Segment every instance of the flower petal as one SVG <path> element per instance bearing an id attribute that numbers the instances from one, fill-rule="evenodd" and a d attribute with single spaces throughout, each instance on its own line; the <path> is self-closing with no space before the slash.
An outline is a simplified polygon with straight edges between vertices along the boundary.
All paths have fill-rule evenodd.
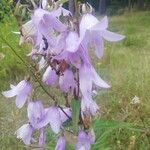
<path id="1" fill-rule="evenodd" d="M 44 147 L 46 139 L 46 134 L 44 130 L 44 129 L 43 127 L 40 131 L 39 142 L 39 146 L 40 146 Z"/>
<path id="2" fill-rule="evenodd" d="M 12 97 L 16 96 L 17 93 L 16 92 L 14 89 L 10 89 L 12 90 L 2 92 L 2 93 L 4 96 L 9 98 Z"/>
<path id="3" fill-rule="evenodd" d="M 19 93 L 21 94 L 17 95 L 16 100 L 16 105 L 19 109 L 22 108 L 26 101 L 28 96 L 26 93 Z"/>
<path id="4" fill-rule="evenodd" d="M 73 52 L 77 51 L 77 50 L 79 46 L 79 38 L 77 33 L 75 32 L 70 32 L 67 37 L 66 40 L 66 51 Z"/>
<path id="5" fill-rule="evenodd" d="M 60 75 L 59 81 L 60 89 L 65 92 L 68 92 L 74 90 L 75 84 L 74 76 L 72 71 L 68 69 L 67 68 L 61 77 Z"/>
<path id="6" fill-rule="evenodd" d="M 44 14 L 43 19 L 43 21 L 46 26 L 50 26 L 54 29 L 59 32 L 62 32 L 66 30 L 67 29 L 65 25 L 61 23 L 58 19 L 53 16 L 48 14 Z"/>
<path id="7" fill-rule="evenodd" d="M 95 53 L 96 51 L 96 55 L 99 59 L 100 58 L 103 56 L 104 48 L 104 43 L 102 38 L 100 34 L 100 32 L 99 34 L 96 30 L 96 32 L 92 32 L 91 35 L 91 44 L 93 44 L 96 50 Z"/>
<path id="8" fill-rule="evenodd" d="M 102 88 L 110 88 L 110 86 L 103 80 L 101 78 L 97 73 L 93 67 L 91 67 L 92 77 L 93 75 L 93 80 L 92 80 L 94 84 Z"/>
<path id="9" fill-rule="evenodd" d="M 52 15 L 59 18 L 61 15 L 66 16 L 72 15 L 71 14 L 71 12 L 60 6 L 58 9 L 54 10 L 50 13 L 54 14 Z"/>
<path id="10" fill-rule="evenodd" d="M 106 15 L 102 20 L 93 26 L 91 26 L 93 27 L 89 29 L 91 30 L 95 30 L 93 31 L 97 30 L 96 31 L 104 30 L 108 28 L 108 19 Z"/>
<path id="11" fill-rule="evenodd" d="M 50 121 L 50 125 L 53 132 L 57 134 L 59 133 L 61 125 L 61 120 L 58 108 L 56 107 L 50 107 L 49 111 L 48 114 L 49 112 Z"/>
<path id="12" fill-rule="evenodd" d="M 29 145 L 30 145 L 31 138 L 33 130 L 33 129 L 29 124 L 25 124 L 16 131 L 17 137 L 18 138 L 23 140 L 24 144 Z"/>
<path id="13" fill-rule="evenodd" d="M 40 101 L 34 101 L 36 102 L 31 102 L 28 104 L 28 108 L 27 109 L 29 121 L 31 125 L 32 125 L 35 129 L 37 124 L 42 118 L 43 120 L 42 116 L 43 118 L 45 111 L 44 113 L 44 108 L 42 102 Z"/>
<path id="14" fill-rule="evenodd" d="M 88 134 L 85 132 L 81 130 L 78 135 L 76 147 L 76 150 L 90 150 L 91 149 L 91 145 Z"/>
<path id="15" fill-rule="evenodd" d="M 92 100 L 92 97 L 91 99 L 89 95 L 89 99 L 83 98 L 82 97 L 81 104 L 81 109 L 82 113 L 87 115 L 91 115 L 95 116 L 97 112 L 99 109 L 99 108 L 95 101 Z"/>
<path id="16" fill-rule="evenodd" d="M 49 123 L 50 123 L 51 128 L 54 133 L 58 134 L 60 130 L 61 124 L 62 124 L 59 111 L 57 107 L 53 106 L 52 107 L 45 109 L 45 114 L 42 119 L 37 125 L 36 127 L 37 129 L 41 128 L 45 126 Z"/>
<path id="17" fill-rule="evenodd" d="M 80 23 L 80 36 L 83 37 L 84 36 L 86 31 L 98 23 L 99 23 L 98 19 L 92 15 L 90 14 L 87 14 L 83 15 L 83 16 Z"/>
<path id="18" fill-rule="evenodd" d="M 53 71 L 52 68 L 49 66 L 46 70 L 44 74 L 43 75 L 42 81 L 46 84 L 49 85 L 54 85 L 58 79 L 58 77 L 54 69 Z"/>
<path id="19" fill-rule="evenodd" d="M 55 150 L 65 150 L 66 142 L 65 138 L 61 136 L 60 138 L 59 136 L 59 138 L 56 145 Z"/>
<path id="20" fill-rule="evenodd" d="M 125 36 L 111 32 L 107 30 L 104 30 L 102 33 L 103 38 L 108 41 L 113 42 L 119 41 L 124 39 L 125 37 Z"/>

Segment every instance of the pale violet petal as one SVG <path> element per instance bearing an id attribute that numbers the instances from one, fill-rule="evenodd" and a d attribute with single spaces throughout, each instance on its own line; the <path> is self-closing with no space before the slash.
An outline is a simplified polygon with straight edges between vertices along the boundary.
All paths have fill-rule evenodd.
<path id="1" fill-rule="evenodd" d="M 2 92 L 2 93 L 4 96 L 9 98 L 12 97 L 16 96 L 17 93 L 16 92 L 14 89 L 10 89 L 12 90 Z"/>
<path id="2" fill-rule="evenodd" d="M 92 77 L 93 75 L 93 80 L 92 80 L 94 84 L 102 88 L 110 88 L 110 85 L 109 85 L 103 80 L 101 78 L 97 73 L 93 67 L 91 67 Z"/>
<path id="3" fill-rule="evenodd" d="M 43 127 L 40 131 L 39 142 L 39 146 L 40 146 L 44 147 L 46 139 L 46 133 Z"/>
<path id="4" fill-rule="evenodd" d="M 17 94 L 16 101 L 16 105 L 19 109 L 22 108 L 26 101 L 28 96 L 26 93 L 22 93 L 18 95 Z"/>
<path id="5" fill-rule="evenodd" d="M 32 125 L 34 127 L 35 127 L 37 123 L 41 120 L 44 115 L 45 111 L 44 113 L 44 107 L 41 101 L 37 101 L 33 102 L 30 102 L 28 105 L 27 111 L 28 115 L 29 121 Z"/>
<path id="6" fill-rule="evenodd" d="M 124 39 L 125 37 L 125 36 L 115 33 L 111 32 L 107 30 L 104 30 L 102 33 L 103 38 L 108 41 L 113 42 L 119 41 Z"/>
<path id="7" fill-rule="evenodd" d="M 75 84 L 74 76 L 72 71 L 68 69 L 67 68 L 61 77 L 60 75 L 59 81 L 60 89 L 65 92 L 68 92 L 74 90 Z"/>
<path id="8" fill-rule="evenodd" d="M 100 58 L 103 56 L 104 48 L 104 42 L 99 32 L 95 31 L 91 33 L 91 45 L 92 43 L 95 48 L 95 52 L 97 57 Z"/>
<path id="9" fill-rule="evenodd" d="M 80 35 L 82 38 L 85 34 L 86 30 L 90 29 L 92 27 L 98 23 L 99 23 L 98 19 L 92 15 L 90 14 L 87 14 L 83 15 L 83 16 L 80 23 Z"/>
<path id="10" fill-rule="evenodd" d="M 77 33 L 75 32 L 70 32 L 67 37 L 66 40 L 66 51 L 72 52 L 76 52 L 79 46 L 79 38 Z"/>
<path id="11" fill-rule="evenodd" d="M 97 31 L 104 30 L 108 28 L 108 19 L 106 15 L 101 21 L 96 24 L 91 28 L 89 29 L 92 30 L 96 30 Z"/>
<path id="12" fill-rule="evenodd" d="M 30 145 L 31 138 L 33 130 L 33 128 L 28 124 L 24 124 L 23 126 L 19 128 L 16 132 L 17 136 L 18 139 L 22 139 L 24 143 L 24 144 L 29 145 Z"/>
<path id="13" fill-rule="evenodd" d="M 55 85 L 57 80 L 58 80 L 58 75 L 57 75 L 55 70 L 54 70 L 49 66 L 46 70 L 44 74 L 43 75 L 42 81 L 46 84 L 49 85 Z"/>
<path id="14" fill-rule="evenodd" d="M 62 136 L 60 137 L 59 138 L 56 145 L 55 150 L 65 150 L 66 142 L 65 137 Z"/>

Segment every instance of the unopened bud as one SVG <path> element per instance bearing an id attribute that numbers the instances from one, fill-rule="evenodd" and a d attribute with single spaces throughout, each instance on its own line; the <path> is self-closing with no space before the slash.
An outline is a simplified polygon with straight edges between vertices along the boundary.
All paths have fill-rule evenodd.
<path id="1" fill-rule="evenodd" d="M 90 13 L 92 13 L 93 9 L 91 5 L 88 3 L 85 4 L 85 3 L 81 5 L 81 10 L 83 14 Z"/>

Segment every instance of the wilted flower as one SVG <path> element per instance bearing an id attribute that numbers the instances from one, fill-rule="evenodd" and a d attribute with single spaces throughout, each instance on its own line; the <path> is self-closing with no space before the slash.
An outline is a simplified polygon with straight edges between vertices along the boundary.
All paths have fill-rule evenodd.
<path id="1" fill-rule="evenodd" d="M 32 91 L 32 86 L 29 81 L 24 80 L 20 82 L 19 81 L 18 85 L 14 86 L 14 85 L 9 86 L 11 87 L 11 90 L 2 92 L 2 93 L 4 96 L 9 98 L 12 97 L 16 96 L 16 105 L 18 108 L 22 108 L 28 97 L 31 93 Z"/>
<path id="2" fill-rule="evenodd" d="M 66 142 L 65 138 L 66 137 L 63 136 L 59 137 L 59 138 L 56 145 L 55 150 L 65 150 Z"/>

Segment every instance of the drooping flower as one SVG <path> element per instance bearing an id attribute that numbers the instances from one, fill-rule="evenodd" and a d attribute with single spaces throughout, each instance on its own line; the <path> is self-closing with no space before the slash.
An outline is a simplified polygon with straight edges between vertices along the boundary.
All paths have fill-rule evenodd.
<path id="1" fill-rule="evenodd" d="M 108 26 L 108 18 L 106 17 L 104 17 L 100 22 L 97 18 L 90 14 L 84 14 L 80 23 L 80 32 L 81 40 L 82 42 L 85 37 L 87 39 L 83 41 L 90 42 L 90 44 L 93 44 L 96 50 L 96 53 L 97 57 L 101 58 L 103 55 L 104 43 L 103 39 L 104 39 L 108 41 L 113 42 L 119 41 L 125 38 L 123 37 L 125 36 L 118 34 L 114 33 L 107 30 Z"/>
<path id="2" fill-rule="evenodd" d="M 24 144 L 29 145 L 30 145 L 30 143 L 33 131 L 33 127 L 29 124 L 24 124 L 23 126 L 19 128 L 16 132 L 17 136 L 18 139 L 22 139 L 24 143 Z"/>
<path id="3" fill-rule="evenodd" d="M 45 112 L 44 107 L 41 101 L 33 101 L 35 102 L 30 102 L 28 105 L 27 111 L 28 115 L 28 118 L 30 123 L 35 130 L 40 122 L 41 123 L 43 119 L 45 116 Z"/>
<path id="4" fill-rule="evenodd" d="M 92 90 L 93 84 L 98 87 L 101 88 L 110 88 L 110 87 L 106 82 L 102 80 L 98 74 L 97 74 L 95 70 L 92 66 L 82 65 L 80 69 L 79 68 L 80 85 L 80 89 L 82 94 L 84 98 L 88 99 L 90 93 L 91 96 L 92 94 Z"/>
<path id="5" fill-rule="evenodd" d="M 47 85 L 55 85 L 57 80 L 58 80 L 58 74 L 57 76 L 56 71 L 49 66 L 48 66 L 44 74 L 43 75 L 42 81 Z"/>
<path id="6" fill-rule="evenodd" d="M 65 93 L 69 92 L 73 91 L 76 85 L 75 83 L 74 76 L 72 71 L 68 69 L 67 68 L 61 77 L 60 75 L 59 81 L 60 89 L 65 92 L 67 92 Z"/>
<path id="7" fill-rule="evenodd" d="M 68 119 L 69 119 L 68 116 L 71 117 L 71 113 L 70 109 L 65 108 L 61 108 L 63 109 L 63 111 L 59 108 L 56 106 L 52 106 L 50 107 L 45 109 L 45 115 L 39 124 L 36 126 L 38 129 L 43 127 L 47 125 L 48 124 L 50 124 L 50 126 L 53 132 L 57 134 L 60 132 L 60 129 L 63 123 Z M 65 115 L 67 114 L 67 116 L 63 116 Z"/>
<path id="8" fill-rule="evenodd" d="M 65 150 L 66 142 L 65 137 L 62 136 L 60 137 L 59 138 L 56 145 L 55 150 Z"/>
<path id="9" fill-rule="evenodd" d="M 76 150 L 90 150 L 91 148 L 91 143 L 92 145 L 95 141 L 92 140 L 94 139 L 93 136 L 90 136 L 93 134 L 90 135 L 89 133 L 85 133 L 87 132 L 81 130 L 78 135 L 76 147 Z"/>
<path id="10" fill-rule="evenodd" d="M 18 108 L 22 108 L 26 101 L 29 95 L 31 94 L 32 90 L 32 86 L 30 82 L 25 80 L 24 80 L 20 82 L 19 81 L 18 85 L 15 86 L 11 85 L 11 90 L 2 92 L 2 93 L 4 96 L 9 98 L 12 97 L 16 96 L 16 105 Z"/>
<path id="11" fill-rule="evenodd" d="M 81 103 L 81 112 L 86 115 L 91 115 L 95 116 L 96 114 L 99 109 L 99 108 L 95 101 L 93 100 L 92 99 L 90 94 L 88 99 L 82 98 Z"/>

